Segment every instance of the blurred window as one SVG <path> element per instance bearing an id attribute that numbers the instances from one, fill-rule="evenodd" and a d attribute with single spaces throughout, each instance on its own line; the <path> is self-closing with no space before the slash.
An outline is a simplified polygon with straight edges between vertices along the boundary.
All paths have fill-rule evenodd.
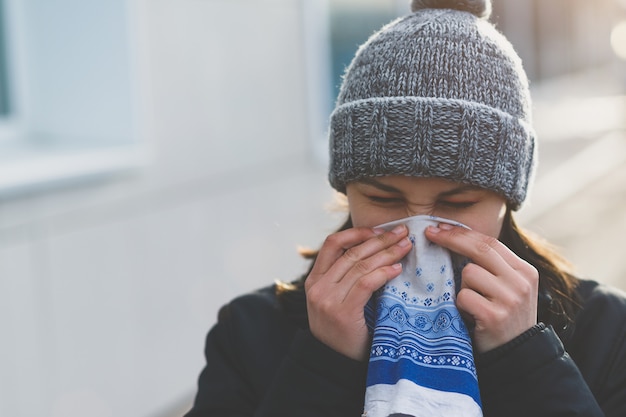
<path id="1" fill-rule="evenodd" d="M 0 0 L 0 117 L 6 116 L 9 112 L 10 108 L 8 88 L 8 81 L 5 40 L 6 40 L 5 31 L 6 26 L 4 23 L 4 4 L 3 0 Z"/>
<path id="2" fill-rule="evenodd" d="M 395 18 L 408 12 L 408 1 L 352 0 L 330 0 L 330 44 L 332 83 L 330 95 L 333 100 L 331 109 L 338 94 L 343 74 L 357 50 L 358 46 L 365 42 L 373 33 Z"/>
<path id="3" fill-rule="evenodd" d="M 126 0 L 91 1 L 73 0 L 40 1 L 36 0 L 0 0 L 0 198 L 106 176 L 137 166 L 140 159 L 137 137 L 136 93 L 132 59 L 133 35 L 131 14 L 133 2 Z"/>
<path id="4" fill-rule="evenodd" d="M 524 62 L 524 66 L 532 81 L 542 81 L 572 73 L 584 71 L 613 64 L 614 56 L 610 42 L 610 31 L 620 14 L 619 1 L 611 0 L 599 0 L 591 2 L 587 0 L 533 0 L 529 1 L 509 0 L 492 0 L 493 10 L 492 19 L 512 43 Z"/>

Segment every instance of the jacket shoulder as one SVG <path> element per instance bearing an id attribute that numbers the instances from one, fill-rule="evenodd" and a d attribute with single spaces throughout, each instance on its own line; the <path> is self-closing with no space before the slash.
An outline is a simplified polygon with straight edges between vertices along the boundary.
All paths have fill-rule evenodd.
<path id="1" fill-rule="evenodd" d="M 626 384 L 625 374 L 626 370 L 626 293 L 616 288 L 593 281 L 584 280 L 580 282 L 578 290 L 582 300 L 582 307 L 575 321 L 574 333 L 565 343 L 567 351 L 577 364 L 589 385 L 599 398 L 613 384 Z"/>
<path id="2" fill-rule="evenodd" d="M 586 280 L 581 280 L 578 290 L 582 303 L 580 312 L 577 318 L 577 326 L 595 325 L 600 327 L 619 326 L 623 326 L 626 322 L 626 292 L 614 287 L 594 281 Z"/>
<path id="3" fill-rule="evenodd" d="M 277 295 L 275 285 L 271 285 L 237 297 L 221 308 L 218 313 L 218 323 L 216 327 L 230 340 L 230 345 L 246 351 L 253 345 L 260 350 L 273 350 L 277 352 L 286 349 L 298 329 L 303 327 L 302 323 L 287 310 Z M 249 356 L 249 351 L 244 355 Z"/>
<path id="4" fill-rule="evenodd" d="M 297 290 L 291 291 L 287 294 L 282 293 L 280 296 L 276 283 L 239 296 L 221 308 L 218 314 L 218 322 L 226 322 L 235 323 L 239 320 L 243 320 L 247 322 L 251 320 L 258 323 L 269 320 L 277 324 L 281 324 L 287 326 L 293 326 L 304 329 L 308 329 L 308 319 L 306 309 L 306 299 L 303 290 Z"/>
<path id="5" fill-rule="evenodd" d="M 279 308 L 279 304 L 276 296 L 275 285 L 270 285 L 242 295 L 240 295 L 233 299 L 220 310 L 220 314 L 225 310 L 232 310 L 232 309 L 244 311 L 257 310 L 262 310 L 266 309 L 273 310 Z"/>

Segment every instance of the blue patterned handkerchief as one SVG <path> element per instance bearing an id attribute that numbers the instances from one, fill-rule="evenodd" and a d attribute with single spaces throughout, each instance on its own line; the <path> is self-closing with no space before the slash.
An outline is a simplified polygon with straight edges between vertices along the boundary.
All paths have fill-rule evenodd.
<path id="1" fill-rule="evenodd" d="M 460 283 L 460 272 L 467 260 L 427 240 L 423 232 L 427 226 L 444 222 L 462 226 L 456 222 L 431 216 L 415 216 L 380 226 L 388 229 L 400 224 L 407 225 L 414 249 L 403 259 L 403 273 L 378 291 L 366 308 L 366 317 L 373 332 L 373 343 L 371 348 L 366 390 L 364 415 L 368 417 L 410 416 L 417 417 L 426 416 L 430 417 L 483 416 L 470 336 L 455 305 L 456 288 Z"/>

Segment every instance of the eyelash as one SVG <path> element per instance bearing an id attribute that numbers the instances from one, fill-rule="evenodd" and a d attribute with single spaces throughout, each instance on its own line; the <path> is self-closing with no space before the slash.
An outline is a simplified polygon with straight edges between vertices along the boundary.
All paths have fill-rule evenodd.
<path id="1" fill-rule="evenodd" d="M 461 202 L 449 202 L 443 201 L 438 203 L 438 204 L 453 208 L 460 209 L 468 208 L 476 204 L 477 203 L 473 201 Z"/>
<path id="2" fill-rule="evenodd" d="M 403 201 L 401 198 L 385 197 L 383 197 L 369 196 L 368 199 L 373 202 L 386 204 L 395 203 L 399 203 Z"/>

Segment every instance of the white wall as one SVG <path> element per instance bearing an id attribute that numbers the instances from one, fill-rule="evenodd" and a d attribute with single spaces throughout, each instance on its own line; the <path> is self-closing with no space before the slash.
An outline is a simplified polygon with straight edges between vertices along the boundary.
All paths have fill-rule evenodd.
<path id="1" fill-rule="evenodd" d="M 133 173 L 94 183 L 20 196 L 0 202 L 0 416 L 100 417 L 153 416 L 190 399 L 203 363 L 202 351 L 205 333 L 215 321 L 217 309 L 235 295 L 270 283 L 275 279 L 293 280 L 306 266 L 296 253 L 297 244 L 316 246 L 339 220 L 326 212 L 325 204 L 333 199 L 322 164 L 312 157 L 314 123 L 310 119 L 311 103 L 307 94 L 307 73 L 314 71 L 303 48 L 307 29 L 303 3 L 289 0 L 136 0 L 135 4 L 136 51 L 141 132 L 151 156 L 149 164 Z"/>

